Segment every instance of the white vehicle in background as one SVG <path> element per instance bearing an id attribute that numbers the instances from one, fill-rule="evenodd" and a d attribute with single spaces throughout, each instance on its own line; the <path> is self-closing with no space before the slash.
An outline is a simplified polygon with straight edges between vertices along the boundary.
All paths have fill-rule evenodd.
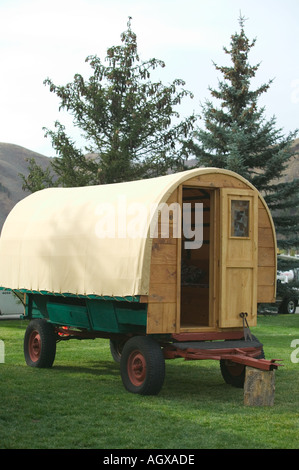
<path id="1" fill-rule="evenodd" d="M 0 319 L 17 318 L 19 318 L 24 312 L 24 307 L 20 299 L 11 291 L 7 290 L 2 290 L 4 291 L 0 291 Z"/>
<path id="2" fill-rule="evenodd" d="M 283 283 L 288 283 L 294 280 L 295 279 L 294 270 L 291 270 L 287 271 L 278 271 L 277 276 L 277 280 L 279 280 Z"/>

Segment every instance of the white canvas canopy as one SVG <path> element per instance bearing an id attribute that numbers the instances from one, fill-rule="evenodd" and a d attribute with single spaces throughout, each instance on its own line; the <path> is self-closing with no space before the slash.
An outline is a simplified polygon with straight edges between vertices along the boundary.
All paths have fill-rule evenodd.
<path id="1" fill-rule="evenodd" d="M 233 175 L 250 185 L 247 181 L 234 173 L 213 168 L 191 170 L 156 178 L 125 183 L 74 188 L 50 188 L 35 193 L 20 201 L 13 209 L 7 218 L 3 228 L 0 240 L 0 286 L 13 289 L 22 289 L 81 295 L 123 296 L 147 295 L 149 287 L 151 248 L 150 226 L 152 215 L 152 207 L 166 201 L 178 185 L 195 176 L 208 173 L 225 173 Z M 142 209 L 146 211 L 146 216 L 136 219 Z M 131 237 L 125 230 L 131 230 Z"/>

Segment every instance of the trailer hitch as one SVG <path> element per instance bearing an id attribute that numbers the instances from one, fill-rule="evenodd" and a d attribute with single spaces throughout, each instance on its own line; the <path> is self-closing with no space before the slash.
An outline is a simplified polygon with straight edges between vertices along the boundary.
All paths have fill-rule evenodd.
<path id="1" fill-rule="evenodd" d="M 244 338 L 246 342 L 249 337 L 250 341 L 253 341 L 252 335 L 251 333 L 247 319 L 248 313 L 246 312 L 242 312 L 238 315 L 242 318 L 243 326 Z"/>

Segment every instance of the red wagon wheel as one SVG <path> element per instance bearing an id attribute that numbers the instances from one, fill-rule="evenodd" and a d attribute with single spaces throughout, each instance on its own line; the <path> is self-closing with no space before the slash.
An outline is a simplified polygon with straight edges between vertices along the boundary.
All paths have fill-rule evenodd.
<path id="1" fill-rule="evenodd" d="M 164 381 L 165 373 L 165 362 L 163 354 L 159 344 L 150 337 L 137 336 L 131 338 L 126 342 L 122 351 L 120 364 L 122 380 L 125 387 L 129 392 L 145 395 L 156 395 L 161 389 Z"/>
<path id="2" fill-rule="evenodd" d="M 33 319 L 27 327 L 24 338 L 24 354 L 27 365 L 34 367 L 46 368 L 51 367 L 54 361 L 56 352 L 56 334 L 53 325 L 49 323 L 44 319 Z"/>

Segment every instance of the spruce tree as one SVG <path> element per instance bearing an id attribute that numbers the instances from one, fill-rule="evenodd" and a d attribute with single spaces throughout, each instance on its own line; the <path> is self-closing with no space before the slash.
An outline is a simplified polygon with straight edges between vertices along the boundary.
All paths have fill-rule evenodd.
<path id="1" fill-rule="evenodd" d="M 248 58 L 249 53 L 257 39 L 250 41 L 247 37 L 244 30 L 244 17 L 239 17 L 240 31 L 231 36 L 230 48 L 224 47 L 224 52 L 230 57 L 231 65 L 227 66 L 219 66 L 214 63 L 215 69 L 222 74 L 223 79 L 218 81 L 218 89 L 208 88 L 213 98 L 205 101 L 202 107 L 202 118 L 205 125 L 204 129 L 200 128 L 194 132 L 194 138 L 190 146 L 191 151 L 195 156 L 199 166 L 209 166 L 228 169 L 236 172 L 250 181 L 263 195 L 273 215 L 280 247 L 299 246 L 299 222 L 297 209 L 299 200 L 299 179 L 289 182 L 283 182 L 284 171 L 294 153 L 292 145 L 298 131 L 291 132 L 285 137 L 281 129 L 277 129 L 275 116 L 268 121 L 265 117 L 265 107 L 258 107 L 258 101 L 262 94 L 267 92 L 273 80 L 271 80 L 255 89 L 251 88 L 251 82 L 259 68 L 260 64 L 250 65 Z"/>

